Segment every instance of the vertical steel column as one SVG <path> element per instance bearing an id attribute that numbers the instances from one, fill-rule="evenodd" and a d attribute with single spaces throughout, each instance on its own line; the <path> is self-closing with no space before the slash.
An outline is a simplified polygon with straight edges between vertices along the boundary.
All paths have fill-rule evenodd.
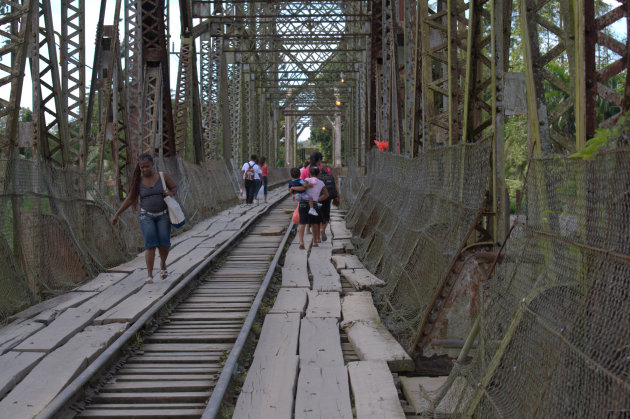
<path id="1" fill-rule="evenodd" d="M 418 99 L 417 94 L 418 78 L 419 74 L 418 69 L 419 35 L 418 31 L 419 27 L 417 16 L 418 14 L 418 0 L 404 0 L 404 55 L 405 81 L 404 90 L 405 94 L 404 99 L 405 103 L 404 114 L 404 151 L 411 157 L 415 156 L 417 152 L 415 145 L 418 140 L 418 123 L 416 119 L 416 112 Z"/>
<path id="2" fill-rule="evenodd" d="M 218 145 L 221 129 L 220 90 L 221 92 L 221 62 L 223 47 L 223 39 L 221 35 L 223 32 L 223 25 L 212 23 L 211 41 L 210 76 L 209 83 L 210 91 L 209 104 L 210 120 L 209 129 L 210 133 L 208 150 L 210 159 L 218 159 Z"/>
<path id="3" fill-rule="evenodd" d="M 98 51 L 95 55 L 98 59 L 93 70 L 96 75 L 95 82 L 91 87 L 92 91 L 99 90 L 103 96 L 99 109 L 100 124 L 96 140 L 99 153 L 97 164 L 97 180 L 100 192 L 104 192 L 104 178 L 105 150 L 108 142 L 113 141 L 118 134 L 117 125 L 113 121 L 118 122 L 118 107 L 112 108 L 112 101 L 116 106 L 117 86 L 113 88 L 114 76 L 118 67 L 118 26 L 102 26 L 101 35 L 97 40 L 98 43 L 96 47 Z M 113 22 L 118 22 L 121 5 L 121 0 L 116 0 Z M 118 174 L 118 166 L 114 169 Z M 94 92 L 90 92 L 93 97 Z"/>
<path id="4" fill-rule="evenodd" d="M 379 68 L 383 61 L 382 53 L 383 47 L 382 20 L 382 0 L 371 0 L 371 44 L 369 60 L 370 66 L 368 70 L 369 89 L 368 94 L 368 111 L 369 131 L 366 139 L 368 151 L 374 146 L 373 140 L 381 140 L 378 121 L 380 120 L 379 92 Z"/>
<path id="5" fill-rule="evenodd" d="M 393 53 L 394 49 L 394 32 L 392 14 L 392 0 L 382 0 L 382 27 L 383 35 L 381 76 L 382 80 L 381 85 L 381 94 L 380 99 L 382 103 L 380 107 L 381 120 L 380 138 L 390 142 L 390 150 L 395 150 L 395 137 L 393 137 L 392 122 L 392 112 L 394 104 L 393 99 L 394 95 L 393 88 L 393 79 L 394 67 L 393 60 L 395 60 Z"/>
<path id="6" fill-rule="evenodd" d="M 594 0 L 576 0 L 574 4 L 574 12 L 576 52 L 576 88 L 575 92 L 576 138 L 576 150 L 582 149 L 587 141 L 595 135 L 596 128 L 609 129 L 617 125 L 621 114 L 630 108 L 630 59 L 629 55 L 630 45 L 630 21 L 628 17 L 630 0 L 619 0 L 619 5 L 611 6 L 609 11 L 602 11 L 602 5 Z M 626 43 L 621 42 L 611 35 L 607 28 L 618 22 L 623 23 L 626 30 Z M 620 92 L 606 82 L 626 71 L 624 92 Z M 596 55 L 608 56 L 610 52 L 619 58 L 609 62 L 596 63 Z M 602 120 L 598 123 L 597 100 L 607 108 Z"/>
<path id="7" fill-rule="evenodd" d="M 228 67 L 227 58 L 223 50 L 225 43 L 225 39 L 220 37 L 219 42 L 223 43 L 221 50 L 219 68 L 219 78 L 220 82 L 218 88 L 218 102 L 221 119 L 221 136 L 222 152 L 221 156 L 224 160 L 229 169 L 231 168 L 232 146 L 231 123 L 230 119 L 229 96 Z"/>
<path id="8" fill-rule="evenodd" d="M 443 143 L 454 144 L 458 142 L 461 132 L 460 124 L 462 101 L 462 87 L 459 80 L 463 77 L 461 66 L 459 50 L 467 34 L 466 21 L 467 5 L 461 0 L 438 0 L 436 4 L 437 9 L 432 11 L 428 0 L 420 0 L 420 20 L 422 48 L 422 76 L 423 82 L 422 91 L 424 107 L 425 135 L 425 146 L 430 148 Z"/>
<path id="9" fill-rule="evenodd" d="M 128 160 L 128 177 L 131 178 L 137 159 L 141 152 L 141 141 L 142 135 L 141 114 L 143 103 L 143 76 L 141 10 L 139 0 L 125 0 L 125 17 L 126 41 L 124 42 L 125 50 L 125 70 L 124 75 L 127 94 L 127 99 L 126 103 L 128 119 L 128 124 L 126 134 L 129 143 Z M 105 4 L 107 0 L 100 0 Z"/>
<path id="10" fill-rule="evenodd" d="M 86 91 L 85 68 L 85 35 L 83 31 L 85 24 L 85 0 L 62 0 L 61 5 L 62 20 L 60 46 L 61 80 L 62 85 L 63 105 L 67 111 L 68 121 L 68 145 L 70 156 L 70 163 L 79 165 L 82 171 L 86 169 L 87 151 L 87 137 L 85 131 L 85 97 Z"/>
<path id="11" fill-rule="evenodd" d="M 200 36 L 200 90 L 201 106 L 203 137 L 203 149 L 206 158 L 211 158 L 212 154 L 211 141 L 212 134 L 210 129 L 213 125 L 212 121 L 211 90 L 211 52 L 212 48 L 211 43 L 211 39 L 209 33 L 205 33 Z"/>
<path id="12" fill-rule="evenodd" d="M 277 163 L 279 155 L 279 141 L 280 137 L 279 132 L 279 107 L 277 101 L 272 102 L 272 121 L 271 138 L 272 150 L 270 153 L 270 167 L 277 167 Z"/>
<path id="13" fill-rule="evenodd" d="M 521 19 L 522 37 L 525 47 L 528 118 L 530 136 L 536 155 L 548 155 L 555 152 L 575 151 L 574 134 L 571 127 L 575 118 L 570 118 L 571 111 L 575 111 L 576 65 L 580 60 L 575 57 L 575 41 L 576 37 L 575 10 L 576 4 L 570 0 L 559 0 L 561 10 L 555 10 L 561 17 L 563 28 L 541 15 L 541 9 L 551 6 L 551 0 L 526 0 L 521 3 Z M 570 82 L 568 83 L 548 68 L 549 64 L 560 56 L 567 58 Z M 547 53 L 543 52 L 540 43 L 539 24 L 543 33 L 550 33 L 557 40 L 556 45 L 546 45 Z M 548 108 L 544 81 L 549 82 L 549 88 L 555 91 L 563 99 Z"/>
<path id="14" fill-rule="evenodd" d="M 10 91 L 8 101 L 0 97 L 0 119 L 6 119 L 5 131 L 0 132 L 0 156 L 5 158 L 14 153 L 17 142 L 19 115 L 27 53 L 32 26 L 34 10 L 38 7 L 37 1 L 25 0 L 21 3 L 17 2 L 11 5 L 10 11 L 4 18 L 6 23 L 10 23 L 12 34 L 1 34 L 5 41 L 0 53 L 0 62 L 10 62 L 10 66 L 0 66 L 0 88 L 9 87 Z M 11 180 L 9 175 L 6 185 Z"/>
<path id="15" fill-rule="evenodd" d="M 292 121 L 293 117 L 289 115 L 285 115 L 285 167 L 294 167 L 295 163 L 293 160 L 293 151 L 291 135 L 292 133 Z"/>
<path id="16" fill-rule="evenodd" d="M 44 158 L 59 166 L 66 166 L 70 161 L 70 156 L 68 148 L 67 120 L 61 94 L 62 88 L 60 80 L 59 61 L 57 55 L 52 16 L 52 11 L 49 0 L 40 0 L 37 8 L 37 12 L 33 14 L 33 24 L 37 26 L 37 31 L 33 31 L 32 69 L 33 87 L 33 93 L 39 109 L 33 118 L 38 120 L 37 137 Z"/>
<path id="17" fill-rule="evenodd" d="M 175 145 L 178 156 L 183 158 L 191 150 L 186 150 L 186 146 L 189 141 L 188 127 L 189 113 L 192 109 L 191 103 L 192 67 L 192 54 L 194 54 L 194 47 L 192 38 L 188 37 L 182 37 L 180 50 L 178 72 L 175 95 L 175 115 L 174 119 L 175 129 Z"/>

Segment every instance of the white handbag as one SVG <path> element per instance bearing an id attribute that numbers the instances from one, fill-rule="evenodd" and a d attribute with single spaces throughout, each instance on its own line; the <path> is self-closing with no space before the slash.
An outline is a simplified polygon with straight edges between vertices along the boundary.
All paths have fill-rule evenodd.
<path id="1" fill-rule="evenodd" d="M 182 227 L 185 223 L 185 216 L 181 207 L 177 201 L 171 196 L 165 196 L 164 200 L 167 206 L 169 217 L 171 223 L 174 227 L 178 228 Z M 163 185 L 164 191 L 168 191 L 164 178 L 163 172 L 159 172 L 160 177 Z"/>

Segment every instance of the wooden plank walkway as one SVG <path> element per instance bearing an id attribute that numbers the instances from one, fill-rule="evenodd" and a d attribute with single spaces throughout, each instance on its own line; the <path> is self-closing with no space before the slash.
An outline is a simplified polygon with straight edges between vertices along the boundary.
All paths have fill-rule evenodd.
<path id="1" fill-rule="evenodd" d="M 361 279 L 352 281 L 353 291 L 383 284 L 380 279 L 362 272 L 367 271 L 356 256 L 352 255 L 351 234 L 345 227 L 341 211 L 333 210 L 334 220 L 331 224 L 332 238 L 318 247 L 309 246 L 309 235 L 305 235 L 305 249 L 298 249 L 297 237 L 288 249 L 282 271 L 282 286 L 274 305 L 265 319 L 259 342 L 241 394 L 237 401 L 234 418 L 287 419 L 294 418 L 353 418 L 353 409 L 350 394 L 351 387 L 354 396 L 357 418 L 398 418 L 404 415 L 388 362 L 399 370 L 401 362 L 405 368 L 410 357 L 398 353 L 398 348 L 402 349 L 395 340 L 385 342 L 387 330 L 383 328 L 369 292 L 350 292 L 341 298 L 348 288 L 343 288 L 339 271 L 360 272 Z M 359 354 L 359 359 L 376 359 L 351 363 L 350 375 L 344 360 L 344 351 Z M 353 329 L 356 324 L 377 332 L 377 336 L 355 336 L 359 328 Z M 345 333 L 343 345 L 340 324 L 343 318 L 342 326 L 352 332 L 350 343 Z M 383 347 L 383 342 L 394 347 L 394 355 Z M 296 353 L 299 361 L 299 371 L 293 364 Z M 306 294 L 309 298 L 305 310 L 303 298 Z M 280 369 L 276 375 L 266 370 Z M 373 381 L 364 384 L 361 380 Z"/>
<path id="2" fill-rule="evenodd" d="M 168 263 L 170 276 L 167 280 L 156 279 L 153 284 L 144 284 L 146 270 L 143 253 L 126 263 L 111 269 L 66 294 L 39 304 L 13 316 L 10 324 L 0 330 L 0 417 L 33 417 L 82 370 L 119 335 L 206 258 L 237 233 L 242 226 L 265 209 L 265 205 L 233 207 L 195 225 L 189 230 L 173 238 Z M 138 381 L 126 379 L 111 393 L 106 392 L 94 399 L 94 412 L 103 408 L 102 401 L 116 399 L 123 405 L 131 397 L 120 391 L 126 385 L 141 399 L 158 401 L 164 398 L 141 383 L 147 374 L 192 374 L 187 378 L 205 383 L 205 391 L 178 392 L 174 399 L 184 400 L 178 408 L 187 409 L 198 415 L 207 400 L 214 378 L 219 371 L 210 369 L 200 374 L 198 362 L 190 362 L 193 358 L 219 361 L 229 347 L 218 349 L 193 345 L 223 345 L 238 334 L 242 320 L 255 293 L 248 288 L 230 287 L 239 275 L 230 275 L 230 268 L 224 268 L 220 280 L 200 289 L 194 301 L 202 306 L 202 315 L 189 313 L 185 306 L 164 331 L 154 336 L 142 350 L 152 352 L 151 345 L 169 345 L 167 351 L 182 350 L 181 343 L 187 342 L 176 364 L 165 364 L 157 353 L 152 353 L 128 370 Z M 270 205 L 283 198 L 286 190 L 270 191 L 268 198 Z M 201 333 L 215 330 L 219 336 L 207 340 Z M 228 302 L 233 306 L 218 308 L 218 302 Z M 279 240 L 280 236 L 266 236 L 267 241 Z M 199 397 L 199 403 L 184 404 Z M 282 215 L 283 224 L 291 217 Z M 267 255 L 264 260 L 268 263 L 273 256 Z M 173 409 L 180 402 L 173 401 Z M 147 413 L 152 410 L 147 404 Z"/>

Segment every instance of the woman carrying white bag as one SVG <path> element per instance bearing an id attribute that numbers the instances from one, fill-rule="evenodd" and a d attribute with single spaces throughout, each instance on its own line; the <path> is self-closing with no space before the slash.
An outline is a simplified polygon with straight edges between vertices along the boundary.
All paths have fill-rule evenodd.
<path id="1" fill-rule="evenodd" d="M 164 199 L 171 199 L 177 204 L 172 197 L 176 194 L 177 186 L 167 173 L 153 171 L 153 157 L 146 153 L 140 156 L 132 177 L 129 193 L 112 219 L 112 224 L 117 225 L 119 215 L 132 205 L 137 208 L 138 198 L 140 202 L 139 222 L 145 243 L 145 258 L 148 277 L 144 284 L 152 284 L 156 247 L 160 253 L 161 265 L 159 274 L 162 280 L 168 277 L 166 262 L 170 247 L 170 238 L 171 220 L 169 216 L 169 209 Z"/>

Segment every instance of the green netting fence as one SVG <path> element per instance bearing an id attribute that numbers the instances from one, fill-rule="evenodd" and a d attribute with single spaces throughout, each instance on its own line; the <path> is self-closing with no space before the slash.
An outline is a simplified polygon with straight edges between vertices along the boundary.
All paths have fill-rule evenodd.
<path id="1" fill-rule="evenodd" d="M 367 176 L 360 178 L 356 168 L 350 167 L 342 184 L 343 198 L 352 203 L 347 214 L 347 224 L 356 234 L 356 251 L 366 267 L 380 277 L 387 280 L 387 286 L 374 290 L 375 301 L 384 322 L 406 346 L 410 346 L 444 274 L 483 205 L 488 178 L 487 165 L 490 143 L 486 141 L 433 150 L 414 159 L 388 153 L 371 153 L 368 157 Z"/>
<path id="2" fill-rule="evenodd" d="M 617 149 L 601 152 L 589 160 L 566 158 L 547 158 L 531 160 L 525 186 L 526 204 L 521 215 L 514 218 L 514 228 L 493 275 L 483 286 L 480 296 L 480 309 L 469 342 L 474 342 L 472 351 L 456 362 L 447 382 L 440 391 L 432 396 L 432 408 L 423 413 L 427 417 L 537 417 L 546 418 L 569 417 L 625 418 L 630 416 L 630 148 L 623 144 Z M 373 262 L 368 241 L 376 242 L 363 232 L 367 221 L 378 206 L 384 207 L 383 174 L 399 181 L 411 163 L 400 163 L 395 156 L 377 156 L 370 173 L 354 189 L 361 206 L 354 202 L 349 213 L 350 224 L 358 235 L 361 253 L 376 271 L 385 261 Z M 388 291 L 376 294 L 387 320 L 394 330 L 407 328 L 408 317 L 394 315 L 398 313 L 415 313 L 407 307 L 422 311 L 425 299 L 420 293 L 432 294 L 432 271 L 441 267 L 439 253 L 424 252 L 415 262 L 422 266 L 406 282 L 411 298 L 392 300 Z M 399 270 L 394 267 L 388 272 L 381 269 L 381 276 L 390 282 L 401 283 Z M 442 240 L 455 244 L 458 230 L 443 230 Z M 391 237 L 399 236 L 400 224 L 409 222 L 407 218 L 388 221 L 396 232 Z M 384 223 L 378 218 L 372 217 L 373 229 Z M 408 198 L 423 202 L 423 197 L 417 193 Z M 417 253 L 418 242 L 414 244 L 412 253 Z M 396 183 L 384 183 L 389 187 L 394 188 Z M 419 241 L 431 240 L 421 235 Z M 399 249 L 405 255 L 411 250 Z M 446 170 L 460 171 L 461 167 Z M 390 165 L 384 172 L 382 165 Z"/>
<path id="3" fill-rule="evenodd" d="M 19 159 L 14 161 L 0 160 L 0 257 L 3 261 L 0 265 L 0 322 L 15 312 L 47 298 L 65 292 L 109 267 L 122 263 L 143 249 L 143 243 L 137 220 L 137 213 L 131 210 L 123 214 L 119 227 L 112 227 L 111 219 L 119 204 L 114 197 L 101 194 L 96 189 L 93 177 L 74 168 L 58 168 L 40 160 Z M 237 203 L 238 173 L 229 171 L 223 161 L 209 161 L 197 166 L 173 157 L 156 162 L 157 168 L 168 172 L 179 186 L 177 197 L 187 216 L 187 224 L 184 231 L 197 222 Z M 288 178 L 288 169 L 270 169 L 269 178 L 274 183 Z"/>

